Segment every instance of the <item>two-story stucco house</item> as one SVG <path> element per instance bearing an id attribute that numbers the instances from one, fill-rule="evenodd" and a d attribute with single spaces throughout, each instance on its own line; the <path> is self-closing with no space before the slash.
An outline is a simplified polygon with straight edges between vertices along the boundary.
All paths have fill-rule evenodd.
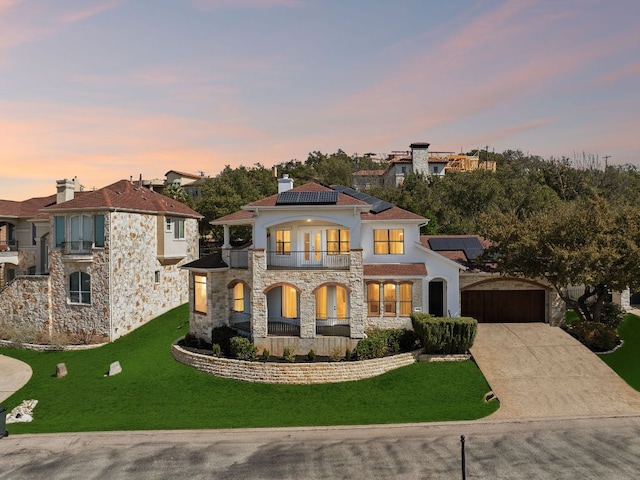
<path id="1" fill-rule="evenodd" d="M 47 333 L 63 333 L 114 340 L 160 314 L 188 301 L 187 274 L 180 266 L 198 258 L 198 213 L 183 204 L 126 180 L 121 181 L 94 191 L 78 191 L 73 180 L 59 180 L 57 184 L 57 195 L 21 202 L 0 202 L 0 229 L 4 230 L 5 245 L 0 247 L 0 262 L 5 283 L 0 292 L 0 320 L 15 325 L 28 325 Z"/>
<path id="2" fill-rule="evenodd" d="M 268 348 L 272 354 L 281 354 L 285 345 L 302 354 L 314 349 L 317 354 L 331 354 L 333 349 L 353 348 L 369 327 L 411 327 L 410 314 L 415 311 L 427 311 L 437 315 L 460 315 L 459 271 L 463 266 L 420 244 L 420 226 L 428 222 L 425 218 L 375 198 L 341 186 L 330 188 L 313 183 L 294 188 L 292 178 L 278 179 L 279 193 L 244 206 L 241 210 L 213 221 L 211 224 L 224 226 L 224 245 L 220 254 L 202 258 L 185 266 L 190 272 L 190 332 L 209 341 L 212 327 L 229 325 L 248 335 L 259 348 Z M 229 242 L 231 226 L 252 226 L 252 245 L 243 249 L 231 249 Z"/>

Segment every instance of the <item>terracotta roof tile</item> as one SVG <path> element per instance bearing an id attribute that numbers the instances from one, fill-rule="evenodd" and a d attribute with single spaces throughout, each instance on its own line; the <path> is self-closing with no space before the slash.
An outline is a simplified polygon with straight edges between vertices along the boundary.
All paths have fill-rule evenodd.
<path id="1" fill-rule="evenodd" d="M 122 180 L 113 184 L 91 192 L 82 192 L 73 199 L 63 203 L 50 206 L 45 208 L 45 212 L 92 209 L 120 209 L 132 211 L 175 214 L 188 217 L 201 218 L 201 215 L 182 203 L 143 187 L 138 186 L 127 180 Z"/>
<path id="2" fill-rule="evenodd" d="M 417 214 L 408 211 L 403 209 L 396 206 L 393 207 L 382 212 L 376 214 L 372 213 L 361 213 L 361 220 L 426 220 L 425 218 Z"/>
<path id="3" fill-rule="evenodd" d="M 373 277 L 388 277 L 393 276 L 397 277 L 420 276 L 422 277 L 427 275 L 427 270 L 424 263 L 413 263 L 409 264 L 363 264 L 363 272 L 364 276 Z"/>
<path id="4" fill-rule="evenodd" d="M 245 210 L 240 210 L 211 221 L 210 224 L 220 224 L 226 222 L 236 221 L 241 220 L 249 220 L 253 218 L 254 214 L 253 212 Z"/>

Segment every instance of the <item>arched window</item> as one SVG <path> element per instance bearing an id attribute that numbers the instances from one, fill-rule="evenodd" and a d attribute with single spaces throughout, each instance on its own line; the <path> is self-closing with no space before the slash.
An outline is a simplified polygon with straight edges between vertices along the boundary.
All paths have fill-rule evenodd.
<path id="1" fill-rule="evenodd" d="M 245 292 L 244 285 L 239 282 L 233 288 L 233 311 L 240 312 L 245 312 Z"/>
<path id="2" fill-rule="evenodd" d="M 69 297 L 71 303 L 87 304 L 91 304 L 90 281 L 90 274 L 83 272 L 73 272 L 69 278 Z"/>

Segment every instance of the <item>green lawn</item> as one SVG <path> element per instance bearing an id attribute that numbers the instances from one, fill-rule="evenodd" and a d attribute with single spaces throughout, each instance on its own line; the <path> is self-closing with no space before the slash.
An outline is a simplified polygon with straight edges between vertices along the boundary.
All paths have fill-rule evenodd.
<path id="1" fill-rule="evenodd" d="M 122 430 L 262 427 L 424 422 L 475 419 L 488 415 L 498 408 L 497 401 L 486 404 L 482 400 L 489 387 L 474 362 L 417 363 L 368 380 L 335 384 L 294 386 L 255 384 L 213 377 L 175 361 L 170 352 L 170 344 L 188 329 L 188 311 L 186 304 L 167 313 L 111 344 L 95 349 L 76 352 L 39 352 L 0 348 L 0 353 L 23 360 L 33 368 L 33 376 L 27 385 L 3 403 L 9 410 L 25 399 L 38 399 L 33 422 L 9 425 L 10 433 Z M 119 360 L 124 372 L 113 377 L 104 377 L 111 362 Z M 55 364 L 65 361 L 69 373 L 67 377 L 55 379 Z"/>
<path id="2" fill-rule="evenodd" d="M 631 386 L 640 392 L 640 317 L 628 313 L 624 318 L 618 329 L 618 334 L 624 341 L 623 346 L 618 349 L 614 352 L 609 354 L 604 354 L 600 356 L 613 370 Z"/>

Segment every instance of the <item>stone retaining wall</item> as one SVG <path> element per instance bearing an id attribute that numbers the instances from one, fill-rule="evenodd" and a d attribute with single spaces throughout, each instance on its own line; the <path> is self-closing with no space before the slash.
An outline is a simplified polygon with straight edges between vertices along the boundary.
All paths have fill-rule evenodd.
<path id="1" fill-rule="evenodd" d="M 184 349 L 174 343 L 172 347 L 172 354 L 177 361 L 213 375 L 226 378 L 259 383 L 286 384 L 309 384 L 334 383 L 358 380 L 377 376 L 392 370 L 414 363 L 419 352 L 410 352 L 382 358 L 362 361 L 337 362 L 297 363 L 269 363 L 256 361 L 252 362 L 216 357 L 194 353 Z"/>

